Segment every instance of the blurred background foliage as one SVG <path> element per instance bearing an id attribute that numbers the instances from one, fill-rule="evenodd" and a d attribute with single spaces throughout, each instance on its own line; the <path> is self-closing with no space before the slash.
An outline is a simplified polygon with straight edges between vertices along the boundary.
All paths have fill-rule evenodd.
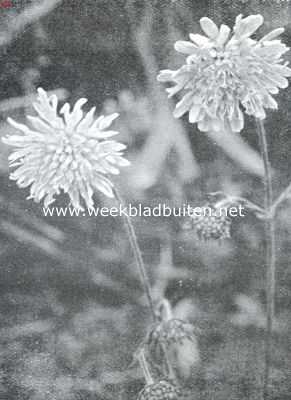
<path id="1" fill-rule="evenodd" d="M 264 0 L 151 0 L 49 0 L 11 0 L 11 7 L 0 7 L 0 91 L 1 135 L 9 134 L 11 129 L 6 122 L 7 115 L 19 120 L 32 111 L 31 104 L 38 86 L 57 93 L 61 101 L 85 97 L 103 113 L 119 112 L 120 141 L 127 142 L 133 167 L 116 182 L 127 202 L 155 205 L 161 202 L 175 207 L 187 203 L 201 206 L 207 192 L 222 190 L 233 195 L 248 196 L 258 203 L 262 202 L 262 166 L 253 122 L 249 119 L 241 136 L 203 134 L 185 120 L 174 120 L 171 113 L 173 106 L 156 80 L 158 69 L 178 66 L 180 58 L 173 50 L 173 42 L 199 30 L 198 21 L 207 14 L 218 23 L 232 23 L 237 14 L 263 13 L 266 23 L 262 31 L 285 25 L 284 42 L 291 44 L 289 1 Z M 5 400 L 134 399 L 144 383 L 140 370 L 132 362 L 132 355 L 142 340 L 150 320 L 139 279 L 120 218 L 58 217 L 43 217 L 41 206 L 26 200 L 27 194 L 8 180 L 7 148 L 2 144 L 0 154 L 1 191 L 0 198 L 1 279 L 0 304 L 0 398 Z M 233 223 L 232 239 L 220 244 L 214 242 L 200 243 L 193 232 L 181 229 L 184 222 L 177 218 L 133 218 L 140 244 L 157 301 L 164 296 L 171 302 L 175 316 L 190 320 L 200 331 L 197 341 L 175 350 L 175 367 L 183 385 L 193 390 L 193 399 L 257 399 L 262 380 L 263 360 L 263 337 L 265 328 L 264 253 L 263 226 L 251 214 Z M 272 371 L 273 399 L 290 399 L 291 385 L 291 333 L 290 204 L 280 210 L 277 224 L 278 238 L 277 306 Z M 275 193 L 279 193 L 290 180 L 291 160 L 289 89 L 280 94 L 278 112 L 270 113 L 266 124 L 273 166 Z M 111 205 L 115 204 L 103 197 L 96 197 L 96 205 Z M 57 200 L 57 206 L 66 205 L 67 197 Z"/>

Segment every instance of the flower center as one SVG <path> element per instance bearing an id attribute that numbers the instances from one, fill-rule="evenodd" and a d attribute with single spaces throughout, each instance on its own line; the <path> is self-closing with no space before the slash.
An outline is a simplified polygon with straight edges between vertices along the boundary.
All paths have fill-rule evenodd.
<path id="1" fill-rule="evenodd" d="M 52 162 L 54 166 L 58 166 L 64 169 L 69 169 L 69 167 L 74 170 L 78 168 L 79 163 L 83 161 L 82 151 L 84 148 L 84 138 L 75 133 L 69 133 L 63 130 L 56 139 L 55 143 L 49 146 L 49 150 L 51 151 L 52 155 Z"/>

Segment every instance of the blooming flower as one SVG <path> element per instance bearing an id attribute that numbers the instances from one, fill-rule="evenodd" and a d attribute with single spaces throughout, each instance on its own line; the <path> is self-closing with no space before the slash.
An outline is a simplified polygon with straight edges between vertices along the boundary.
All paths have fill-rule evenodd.
<path id="1" fill-rule="evenodd" d="M 239 132 L 243 129 L 244 123 L 243 110 L 248 114 L 260 119 L 266 118 L 265 108 L 276 109 L 278 104 L 271 95 L 277 94 L 280 88 L 285 88 L 289 85 L 286 77 L 291 77 L 291 70 L 283 60 L 281 56 L 289 50 L 277 37 L 284 32 L 284 28 L 277 28 L 258 41 L 250 38 L 263 23 L 263 17 L 259 15 L 252 15 L 244 18 L 240 14 L 236 19 L 232 34 L 230 28 L 223 24 L 219 29 L 214 22 L 207 17 L 201 18 L 200 25 L 206 36 L 198 34 L 190 34 L 191 41 L 177 41 L 174 46 L 177 51 L 186 55 L 186 63 L 176 71 L 170 70 L 162 70 L 157 79 L 162 82 L 172 81 L 175 85 L 167 90 L 170 98 L 180 91 L 186 91 L 174 110 L 174 115 L 177 119 L 189 111 L 189 122 L 198 124 L 198 128 L 202 131 L 220 131 L 227 128 L 234 132 Z"/>
<path id="2" fill-rule="evenodd" d="M 39 202 L 44 198 L 44 206 L 48 207 L 55 200 L 54 196 L 62 191 L 69 195 L 72 205 L 76 208 L 82 208 L 81 201 L 82 197 L 88 208 L 93 208 L 93 201 L 92 197 L 95 190 L 99 190 L 109 197 L 113 197 L 113 184 L 105 175 L 119 173 L 118 166 L 126 166 L 130 164 L 123 156 L 123 150 L 127 147 L 115 141 L 106 139 L 118 134 L 118 131 L 107 130 L 118 114 L 94 118 L 95 106 L 87 113 L 82 112 L 82 107 L 88 100 L 84 98 L 79 99 L 71 111 L 68 102 L 58 111 L 58 100 L 55 95 L 49 96 L 43 89 L 39 88 L 37 101 L 34 106 L 38 116 L 27 116 L 33 128 L 17 122 L 9 117 L 8 121 L 11 125 L 23 133 L 19 135 L 13 135 L 3 138 L 3 142 L 17 149 L 9 157 L 10 167 L 19 167 L 11 173 L 10 178 L 16 181 L 20 188 L 30 187 L 30 197 Z"/>

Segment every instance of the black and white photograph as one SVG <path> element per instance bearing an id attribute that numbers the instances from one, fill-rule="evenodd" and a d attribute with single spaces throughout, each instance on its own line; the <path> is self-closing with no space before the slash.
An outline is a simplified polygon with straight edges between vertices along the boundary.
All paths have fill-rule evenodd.
<path id="1" fill-rule="evenodd" d="M 291 0 L 0 0 L 0 400 L 291 400 L 291 56 Z"/>

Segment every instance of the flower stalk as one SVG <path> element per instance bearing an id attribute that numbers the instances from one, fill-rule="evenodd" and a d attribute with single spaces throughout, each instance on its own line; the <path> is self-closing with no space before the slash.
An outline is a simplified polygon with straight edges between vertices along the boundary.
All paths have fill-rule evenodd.
<path id="1" fill-rule="evenodd" d="M 142 284 L 148 301 L 149 307 L 152 317 L 155 322 L 156 316 L 154 306 L 154 302 L 151 290 L 149 279 L 147 275 L 145 267 L 135 232 L 131 219 L 128 214 L 124 214 L 124 223 L 129 240 L 135 259 L 139 271 Z M 124 206 L 124 202 L 118 190 L 115 188 L 113 189 L 115 197 L 120 204 Z"/>
<path id="2" fill-rule="evenodd" d="M 282 202 L 283 202 L 289 198 L 290 198 L 291 188 L 291 183 L 290 183 L 279 196 L 273 203 L 271 210 L 271 215 L 274 217 L 278 208 Z"/>
<path id="3" fill-rule="evenodd" d="M 154 382 L 152 375 L 151 375 L 147 360 L 145 354 L 144 349 L 141 349 L 136 356 L 139 362 L 141 368 L 143 372 L 145 380 L 147 385 L 152 385 Z"/>
<path id="4" fill-rule="evenodd" d="M 128 237 L 135 259 L 139 271 L 142 284 L 147 298 L 150 311 L 154 322 L 157 322 L 157 315 L 155 311 L 154 302 L 152 294 L 149 280 L 138 243 L 134 228 L 130 217 L 125 212 L 124 217 L 124 223 Z M 175 378 L 175 375 L 167 348 L 162 344 L 162 350 L 164 354 L 164 358 L 167 371 L 167 373 L 171 378 Z M 148 377 L 144 355 L 141 361 L 139 357 L 139 360 L 141 365 L 148 385 L 150 382 L 150 378 L 146 378 Z M 113 191 L 116 199 L 122 205 L 124 205 L 124 202 L 118 190 L 114 187 Z"/>
<path id="5" fill-rule="evenodd" d="M 274 317 L 275 302 L 276 266 L 275 229 L 274 219 L 271 214 L 273 198 L 271 167 L 269 159 L 266 133 L 263 122 L 260 120 L 256 120 L 257 130 L 260 142 L 261 154 L 263 159 L 265 172 L 264 181 L 264 201 L 265 211 L 269 218 L 265 220 L 266 248 L 266 262 L 267 266 L 266 279 L 267 313 L 267 325 L 265 343 L 265 366 L 264 373 L 263 396 L 263 400 L 268 400 L 269 398 L 270 377 L 271 367 L 272 343 L 272 336 Z"/>
<path id="6" fill-rule="evenodd" d="M 233 205 L 243 205 L 246 209 L 254 212 L 258 215 L 264 218 L 265 218 L 265 212 L 264 208 L 263 208 L 251 201 L 247 199 L 242 197 L 232 196 L 227 195 L 221 200 L 220 200 L 216 203 L 215 204 L 215 208 L 220 209 L 218 208 L 229 207 Z M 212 195 L 212 193 L 209 194 Z"/>

